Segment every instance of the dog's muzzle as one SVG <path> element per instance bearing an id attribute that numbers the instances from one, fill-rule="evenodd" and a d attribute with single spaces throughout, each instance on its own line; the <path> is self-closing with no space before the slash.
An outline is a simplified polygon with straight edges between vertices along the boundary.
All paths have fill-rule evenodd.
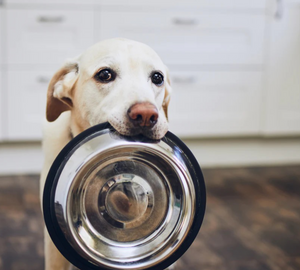
<path id="1" fill-rule="evenodd" d="M 119 135 L 108 123 L 104 123 L 87 130 L 77 136 L 63 149 L 54 162 L 49 172 L 44 189 L 43 204 L 44 218 L 49 233 L 54 243 L 63 255 L 73 264 L 80 269 L 164 269 L 176 261 L 188 248 L 195 238 L 200 228 L 204 215 L 206 198 L 204 180 L 199 165 L 190 150 L 174 135 L 169 131 L 163 139 L 154 141 L 141 136 L 137 137 L 127 137 Z"/>

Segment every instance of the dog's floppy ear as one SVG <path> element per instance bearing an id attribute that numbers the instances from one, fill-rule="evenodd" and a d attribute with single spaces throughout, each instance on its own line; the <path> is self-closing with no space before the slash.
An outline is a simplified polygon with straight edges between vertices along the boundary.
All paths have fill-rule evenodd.
<path id="1" fill-rule="evenodd" d="M 169 73 L 169 71 L 167 67 L 165 82 L 165 93 L 162 107 L 163 107 L 164 112 L 167 119 L 168 119 L 168 106 L 170 101 L 171 95 L 172 90 L 171 85 Z"/>
<path id="2" fill-rule="evenodd" d="M 72 91 L 78 78 L 79 66 L 78 61 L 78 57 L 74 59 L 67 60 L 65 64 L 55 73 L 48 86 L 47 99 L 46 117 L 49 122 L 53 122 L 59 117 L 62 112 L 72 109 L 73 105 L 72 98 Z"/>

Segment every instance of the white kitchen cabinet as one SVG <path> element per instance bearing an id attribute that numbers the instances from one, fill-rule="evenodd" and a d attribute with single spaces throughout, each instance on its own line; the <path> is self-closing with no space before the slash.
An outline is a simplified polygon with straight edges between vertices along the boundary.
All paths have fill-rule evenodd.
<path id="1" fill-rule="evenodd" d="M 116 37 L 124 37 L 144 42 L 157 51 L 167 65 L 188 65 L 192 66 L 215 65 L 246 65 L 259 65 L 263 64 L 263 55 L 265 28 L 265 16 L 263 12 L 253 13 L 224 12 L 218 11 L 206 13 L 200 9 L 175 11 L 171 8 L 167 9 L 161 9 L 157 11 L 136 8 L 129 11 L 111 10 L 103 8 L 96 17 L 96 34 L 99 39 L 104 39 Z"/>
<path id="2" fill-rule="evenodd" d="M 2 4 L 1 0 L 0 1 L 0 142 L 3 138 L 3 128 L 4 122 L 3 124 L 4 102 L 4 89 L 2 80 L 3 74 L 2 75 L 3 65 L 3 49 L 2 45 L 4 37 L 3 32 L 3 19 L 4 21 L 3 14 Z"/>
<path id="3" fill-rule="evenodd" d="M 264 134 L 269 135 L 291 135 L 300 134 L 300 1 L 286 1 L 282 8 L 279 18 L 270 17 L 268 51 L 268 57 L 266 77 L 266 95 L 265 99 L 266 113 L 263 130 Z"/>
<path id="4" fill-rule="evenodd" d="M 94 38 L 93 34 L 94 28 L 93 11 L 86 10 L 78 11 L 55 10 L 25 9 L 7 9 L 6 36 L 7 62 L 9 65 L 18 64 L 61 64 L 66 58 L 75 57 L 88 47 L 94 43 Z"/>
<path id="5" fill-rule="evenodd" d="M 272 18 L 267 13 L 271 3 L 278 4 L 278 11 L 282 11 L 280 1 L 252 0 L 202 0 L 146 1 L 132 0 L 125 3 L 121 0 L 61 0 L 6 0 L 6 5 L 0 9 L 0 77 L 2 71 L 3 79 L 0 83 L 0 139 L 11 140 L 39 140 L 41 136 L 41 121 L 44 117 L 47 83 L 66 58 L 77 56 L 92 44 L 107 38 L 122 37 L 134 39 L 145 43 L 156 50 L 170 69 L 173 91 L 169 114 L 171 131 L 183 137 L 251 136 L 300 134 L 300 32 L 300 0 L 286 0 L 281 20 Z M 4 58 L 1 65 L 1 55 L 4 51 Z"/>
<path id="6" fill-rule="evenodd" d="M 74 57 L 82 52 L 88 47 L 94 43 L 94 19 L 92 10 L 81 10 L 46 9 L 34 8 L 27 6 L 33 9 L 24 9 L 8 8 L 6 11 L 6 29 L 5 49 L 7 53 L 5 65 L 7 69 L 6 76 L 7 85 L 6 92 L 6 104 L 5 133 L 5 140 L 39 140 L 42 138 L 41 127 L 42 121 L 45 116 L 46 102 L 46 93 L 49 81 L 55 72 L 63 63 L 67 58 Z"/>
<path id="7" fill-rule="evenodd" d="M 228 72 L 206 71 L 179 71 L 172 70 L 173 93 L 171 99 L 169 110 L 170 130 L 182 137 L 217 136 L 240 135 L 258 135 L 261 115 L 262 72 Z"/>
<path id="8" fill-rule="evenodd" d="M 42 131 L 41 126 L 42 122 L 45 117 L 46 107 L 46 96 L 48 84 L 54 73 L 55 68 L 51 69 L 42 69 L 26 71 L 18 70 L 9 70 L 7 73 L 7 91 L 8 95 L 7 106 L 8 110 L 7 117 L 7 135 L 10 140 L 40 140 L 42 137 Z"/>

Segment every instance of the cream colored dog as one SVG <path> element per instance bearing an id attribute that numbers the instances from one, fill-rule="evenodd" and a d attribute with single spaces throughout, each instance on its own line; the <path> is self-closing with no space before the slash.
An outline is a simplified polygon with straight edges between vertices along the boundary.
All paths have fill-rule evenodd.
<path id="1" fill-rule="evenodd" d="M 159 57 L 152 49 L 145 45 L 134 41 L 123 39 L 114 39 L 101 42 L 93 46 L 79 56 L 66 62 L 64 66 L 55 73 L 49 85 L 47 97 L 47 108 L 46 113 L 47 119 L 44 129 L 43 149 L 45 157 L 41 178 L 41 196 L 46 177 L 52 163 L 62 148 L 75 136 L 91 126 L 107 121 L 120 133 L 124 135 L 130 135 L 143 134 L 149 138 L 158 139 L 162 138 L 168 130 L 167 111 L 171 91 L 167 69 Z M 45 270 L 71 270 L 71 264 L 61 255 L 52 242 L 49 236 L 45 231 Z"/>

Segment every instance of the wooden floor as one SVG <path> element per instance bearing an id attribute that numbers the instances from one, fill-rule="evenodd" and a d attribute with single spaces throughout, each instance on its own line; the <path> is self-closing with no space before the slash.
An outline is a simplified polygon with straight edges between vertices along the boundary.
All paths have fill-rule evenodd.
<path id="1" fill-rule="evenodd" d="M 202 228 L 196 240 L 192 246 L 177 264 L 176 270 L 281 270 L 300 269 L 300 166 L 291 166 L 289 167 L 241 168 L 235 169 L 205 169 L 204 174 L 208 192 L 207 209 Z M 43 270 L 43 223 L 40 211 L 38 195 L 38 176 L 24 176 L 8 177 L 0 177 L 0 270 Z"/>

